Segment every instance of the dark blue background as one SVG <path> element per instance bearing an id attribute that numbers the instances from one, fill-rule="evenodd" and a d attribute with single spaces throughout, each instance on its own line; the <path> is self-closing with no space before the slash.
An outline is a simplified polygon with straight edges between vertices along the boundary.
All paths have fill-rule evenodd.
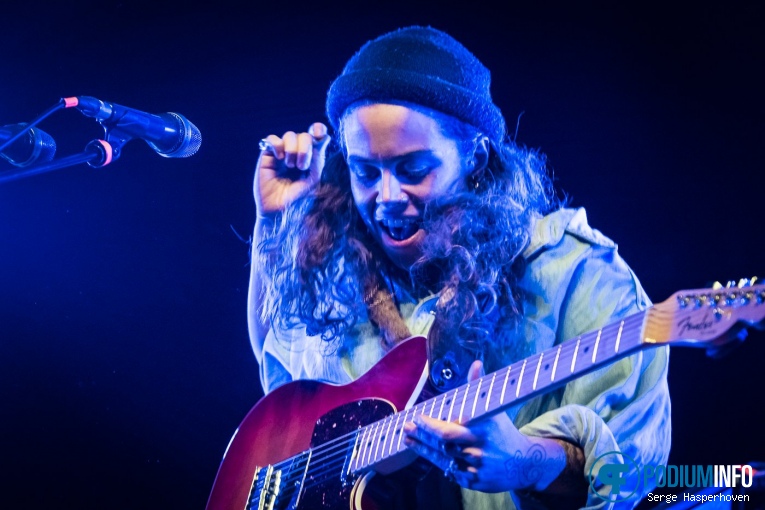
<path id="1" fill-rule="evenodd" d="M 101 170 L 82 165 L 0 185 L 0 452 L 4 508 L 203 508 L 227 441 L 246 412 L 262 394 L 246 330 L 247 244 L 254 218 L 251 183 L 259 138 L 322 120 L 325 90 L 350 55 L 367 39 L 405 24 L 429 24 L 447 31 L 468 46 L 493 72 L 493 94 L 512 126 L 522 112 L 517 141 L 546 152 L 559 187 L 571 196 L 572 205 L 586 205 L 591 223 L 616 241 L 655 302 L 675 291 L 753 275 L 763 276 L 762 150 L 765 139 L 762 6 L 729 3 L 681 8 L 615 7 L 613 2 L 574 7 L 507 3 L 506 11 L 469 1 L 457 8 L 423 4 L 370 3 L 366 6 L 283 3 L 249 7 L 221 1 L 197 5 L 105 0 L 54 7 L 31 2 L 4 5 L 0 28 L 0 125 L 29 121 L 64 96 L 89 95 L 153 113 L 179 111 L 199 127 L 205 139 L 198 154 L 182 161 L 161 158 L 139 140 L 126 145 L 121 159 Z M 765 334 L 757 332 L 727 358 L 710 361 L 700 350 L 674 349 L 670 377 L 674 417 L 672 464 L 738 464 L 765 458 L 760 428 Z M 58 112 L 39 126 L 57 139 L 59 157 L 75 153 L 103 133 L 96 122 L 70 110 Z"/>

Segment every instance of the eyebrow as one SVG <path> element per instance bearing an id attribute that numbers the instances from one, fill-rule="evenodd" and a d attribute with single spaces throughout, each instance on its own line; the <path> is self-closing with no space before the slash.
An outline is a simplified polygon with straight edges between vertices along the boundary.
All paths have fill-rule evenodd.
<path id="1" fill-rule="evenodd" d="M 397 163 L 403 160 L 419 158 L 432 158 L 437 159 L 437 158 L 432 150 L 419 150 L 381 160 L 374 158 L 366 158 L 361 156 L 353 155 L 349 156 L 347 162 L 350 164 L 378 164 L 389 165 Z"/>

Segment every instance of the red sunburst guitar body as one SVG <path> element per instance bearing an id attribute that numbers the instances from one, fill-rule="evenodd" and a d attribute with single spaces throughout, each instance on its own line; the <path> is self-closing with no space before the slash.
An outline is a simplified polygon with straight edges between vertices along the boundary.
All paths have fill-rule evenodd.
<path id="1" fill-rule="evenodd" d="M 414 337 L 400 344 L 358 380 L 346 385 L 334 385 L 311 381 L 295 381 L 279 387 L 259 401 L 241 423 L 230 443 L 219 470 L 206 510 L 221 510 L 259 508 L 259 503 L 249 507 L 253 498 L 262 500 L 268 498 L 268 488 L 252 494 L 254 477 L 262 468 L 290 458 L 405 408 L 416 399 L 427 377 L 426 339 L 422 337 Z M 271 506 L 267 503 L 262 508 L 293 508 L 317 509 L 360 508 L 363 504 L 364 510 L 385 506 L 383 502 L 374 502 L 364 490 L 368 480 L 358 476 L 341 477 L 342 464 L 322 468 L 335 470 L 336 476 L 313 475 L 309 470 L 306 476 L 294 475 L 297 479 L 286 488 L 282 476 L 279 491 Z M 393 468 L 403 467 L 414 458 L 410 455 L 402 455 L 389 465 Z M 311 484 L 311 477 L 323 479 Z M 296 494 L 286 494 L 291 488 Z"/>

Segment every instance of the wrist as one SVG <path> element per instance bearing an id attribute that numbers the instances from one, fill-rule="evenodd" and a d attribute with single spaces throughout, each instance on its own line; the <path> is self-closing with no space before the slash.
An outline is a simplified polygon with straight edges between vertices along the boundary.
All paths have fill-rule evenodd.
<path id="1" fill-rule="evenodd" d="M 529 437 L 529 461 L 530 465 L 529 470 L 532 475 L 529 478 L 529 483 L 524 489 L 529 491 L 538 492 L 545 492 L 564 471 L 566 466 L 566 452 L 562 445 L 555 439 L 540 437 Z M 535 472 L 539 475 L 533 476 Z"/>

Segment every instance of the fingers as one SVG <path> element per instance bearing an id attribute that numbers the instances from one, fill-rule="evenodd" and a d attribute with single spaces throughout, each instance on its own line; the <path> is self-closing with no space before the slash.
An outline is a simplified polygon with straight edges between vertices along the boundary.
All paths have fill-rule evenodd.
<path id="1" fill-rule="evenodd" d="M 309 162 L 312 178 L 318 180 L 318 179 L 324 166 L 326 147 L 327 148 L 331 139 L 327 131 L 327 127 L 322 123 L 317 122 L 311 125 L 309 129 L 309 133 L 313 139 L 312 149 L 312 161 Z"/>
<path id="2" fill-rule="evenodd" d="M 263 155 L 269 155 L 281 161 L 288 168 L 295 168 L 302 171 L 314 170 L 318 173 L 323 165 L 324 153 L 331 138 L 327 133 L 327 128 L 324 124 L 316 122 L 310 126 L 308 132 L 296 133 L 292 131 L 285 132 L 281 138 L 275 135 L 270 135 L 262 140 L 260 147 Z"/>
<path id="3" fill-rule="evenodd" d="M 284 159 L 284 144 L 281 138 L 272 134 L 261 140 L 260 148 L 263 154 L 271 156 L 281 160 Z"/>
<path id="4" fill-rule="evenodd" d="M 309 128 L 308 133 L 317 141 L 323 141 L 324 138 L 327 137 L 327 127 L 323 123 L 317 122 L 312 124 Z"/>
<path id="5" fill-rule="evenodd" d="M 330 140 L 325 126 L 319 122 L 309 127 L 309 132 L 296 133 L 290 130 L 280 137 L 272 134 L 263 139 L 259 144 L 260 152 L 253 185 L 253 192 L 259 217 L 268 217 L 285 210 L 287 206 L 318 182 L 324 162 L 324 151 Z"/>
<path id="6" fill-rule="evenodd" d="M 415 421 L 405 424 L 404 428 L 406 444 L 418 453 L 443 468 L 454 458 L 463 459 L 472 463 L 479 460 L 482 454 L 482 449 L 473 446 L 479 442 L 479 438 L 469 429 L 455 423 L 446 422 L 426 417 L 418 416 Z"/>
<path id="7" fill-rule="evenodd" d="M 455 423 L 445 422 L 426 417 L 416 417 L 414 423 L 410 422 L 404 425 L 405 442 L 409 448 L 428 460 L 443 471 L 447 477 L 465 487 L 472 487 L 478 480 L 479 470 L 483 464 L 483 449 L 476 445 L 480 439 L 470 430 Z"/>
<path id="8" fill-rule="evenodd" d="M 467 380 L 470 382 L 474 381 L 486 374 L 485 373 L 482 361 L 480 360 L 475 360 L 471 365 L 468 372 Z"/>
<path id="9" fill-rule="evenodd" d="M 462 446 L 474 444 L 478 442 L 479 438 L 469 429 L 456 423 L 439 420 L 425 416 L 416 416 L 414 423 L 416 427 L 412 434 L 414 438 L 434 448 L 440 448 L 443 443 L 452 443 L 458 446 Z"/>

